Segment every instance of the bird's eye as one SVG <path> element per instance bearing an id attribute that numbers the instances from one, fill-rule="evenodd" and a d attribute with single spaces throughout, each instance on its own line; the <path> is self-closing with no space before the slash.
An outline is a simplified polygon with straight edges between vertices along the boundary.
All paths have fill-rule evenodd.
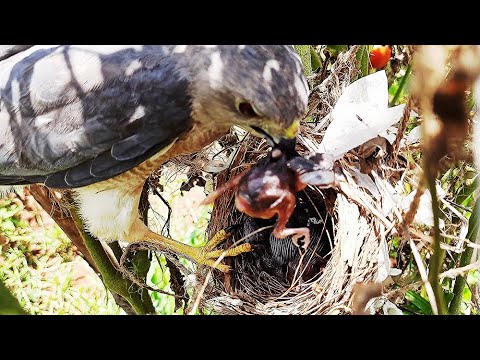
<path id="1" fill-rule="evenodd" d="M 252 118 L 256 117 L 260 117 L 260 115 L 258 113 L 250 103 L 245 101 L 242 101 L 237 104 L 237 109 L 239 112 L 241 114 L 246 117 Z"/>

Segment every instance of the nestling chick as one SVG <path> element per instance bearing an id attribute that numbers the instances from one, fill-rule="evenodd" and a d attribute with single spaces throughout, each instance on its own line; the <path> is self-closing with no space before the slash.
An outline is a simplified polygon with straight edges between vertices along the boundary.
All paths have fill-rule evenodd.
<path id="1" fill-rule="evenodd" d="M 307 281 L 317 276 L 325 265 L 331 249 L 328 239 L 333 233 L 332 223 L 326 220 L 328 216 L 324 201 L 317 192 L 307 188 L 296 195 L 297 205 L 287 224 L 288 227 L 306 226 L 310 229 L 311 242 L 303 257 L 298 248 L 290 241 L 276 238 L 271 231 L 255 231 L 263 227 L 274 225 L 276 220 L 256 219 L 243 214 L 238 221 L 238 229 L 235 234 L 235 240 L 246 237 L 245 241 L 253 245 L 254 251 L 243 255 L 247 262 L 253 262 L 256 268 L 291 284 L 295 277 L 300 277 L 303 281 Z"/>
<path id="2" fill-rule="evenodd" d="M 277 215 L 277 222 L 272 234 L 277 238 L 283 239 L 292 235 L 292 241 L 296 246 L 306 249 L 310 242 L 310 231 L 307 227 L 289 228 L 285 227 L 294 210 L 296 203 L 296 193 L 302 190 L 308 185 L 315 185 L 321 187 L 331 187 L 335 181 L 332 158 L 325 154 L 317 154 L 307 159 L 300 156 L 295 150 L 295 139 L 287 141 L 282 141 L 274 146 L 268 157 L 262 160 L 254 167 L 241 173 L 226 184 L 210 194 L 203 202 L 203 204 L 211 203 L 229 189 L 236 187 L 235 203 L 238 210 L 254 218 L 265 219 L 270 219 Z"/>

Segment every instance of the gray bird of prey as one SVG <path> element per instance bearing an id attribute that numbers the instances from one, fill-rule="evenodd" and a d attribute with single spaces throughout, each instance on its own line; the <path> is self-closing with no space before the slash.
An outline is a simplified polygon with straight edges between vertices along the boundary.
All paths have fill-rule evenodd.
<path id="1" fill-rule="evenodd" d="M 147 242 L 201 264 L 228 271 L 228 266 L 214 263 L 223 251 L 213 249 L 218 241 L 213 239 L 205 247 L 195 248 L 152 232 L 140 220 L 138 209 L 142 188 L 149 175 L 172 157 L 197 151 L 225 134 L 232 125 L 238 125 L 258 136 L 264 136 L 272 142 L 294 138 L 307 105 L 308 89 L 299 58 L 291 46 L 261 45 L 72 45 L 50 46 L 21 46 L 15 55 L 9 55 L 0 62 L 0 185 L 7 185 L 40 183 L 52 188 L 69 188 L 73 190 L 76 206 L 88 232 L 103 241 Z M 251 249 L 249 243 L 227 250 L 225 256 L 234 256 Z"/>

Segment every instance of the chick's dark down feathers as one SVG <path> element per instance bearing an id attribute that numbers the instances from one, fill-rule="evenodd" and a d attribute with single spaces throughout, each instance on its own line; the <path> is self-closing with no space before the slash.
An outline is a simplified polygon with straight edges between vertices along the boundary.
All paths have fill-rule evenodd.
<path id="1" fill-rule="evenodd" d="M 297 204 L 294 212 L 287 224 L 288 227 L 296 227 L 307 226 L 311 233 L 311 242 L 303 258 L 299 273 L 304 281 L 311 279 L 320 273 L 325 264 L 331 249 L 328 237 L 332 235 L 332 225 L 328 218 L 326 209 L 322 198 L 308 189 L 297 194 Z M 291 282 L 301 259 L 301 253 L 289 237 L 282 239 L 276 238 L 272 233 L 272 228 L 256 233 L 245 240 L 255 246 L 252 253 L 243 255 L 247 260 L 254 262 L 259 269 L 279 278 Z M 243 214 L 238 223 L 241 224 L 236 234 L 237 240 L 263 227 L 270 226 L 276 224 L 276 218 L 270 219 L 256 219 Z"/>

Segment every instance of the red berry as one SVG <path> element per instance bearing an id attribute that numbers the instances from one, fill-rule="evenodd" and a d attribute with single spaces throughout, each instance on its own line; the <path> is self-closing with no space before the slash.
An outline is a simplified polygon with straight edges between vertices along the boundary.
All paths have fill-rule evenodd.
<path id="1" fill-rule="evenodd" d="M 382 46 L 384 45 L 374 45 L 373 49 L 370 52 L 369 56 L 372 67 L 376 69 L 381 69 L 385 67 L 388 63 L 390 59 L 391 55 L 391 47 L 388 45 Z"/>

